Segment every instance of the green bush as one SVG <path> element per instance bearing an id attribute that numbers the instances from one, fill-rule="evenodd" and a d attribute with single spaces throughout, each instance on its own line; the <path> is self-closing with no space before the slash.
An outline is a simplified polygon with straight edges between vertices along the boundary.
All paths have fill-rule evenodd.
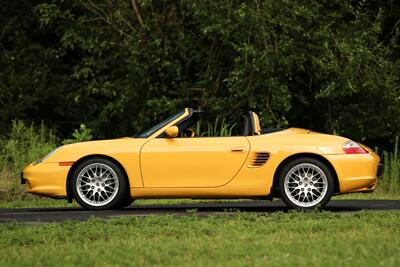
<path id="1" fill-rule="evenodd" d="M 384 169 L 382 179 L 379 183 L 378 190 L 379 192 L 383 192 L 393 194 L 397 193 L 398 195 L 400 192 L 400 163 L 399 146 L 398 148 L 399 143 L 399 139 L 400 138 L 396 137 L 395 146 L 393 152 L 383 152 L 383 157 Z"/>
<path id="2" fill-rule="evenodd" d="M 38 127 L 36 127 L 32 124 L 27 124 L 22 121 L 12 121 L 11 130 L 9 135 L 0 138 L 0 199 L 13 200 L 29 198 L 32 198 L 32 196 L 23 195 L 24 186 L 20 186 L 19 174 L 26 165 L 36 160 L 41 158 L 54 149 L 57 145 L 57 139 L 53 131 L 46 128 L 43 123 Z"/>
<path id="3" fill-rule="evenodd" d="M 10 135 L 1 139 L 0 142 L 0 170 L 9 169 L 15 174 L 18 175 L 25 166 L 30 163 L 45 156 L 45 155 L 57 147 L 57 139 L 52 130 L 47 129 L 43 123 L 39 127 L 35 127 L 32 123 L 28 125 L 22 121 L 13 121 L 12 124 Z"/>
<path id="4" fill-rule="evenodd" d="M 65 139 L 61 142 L 64 144 L 68 144 L 86 141 L 88 141 L 92 139 L 93 135 L 91 134 L 92 130 L 88 128 L 87 127 L 85 124 L 80 124 L 80 128 L 79 129 L 75 129 L 72 135 L 73 138 L 69 139 Z"/>
<path id="5" fill-rule="evenodd" d="M 201 136 L 210 136 L 208 137 L 217 136 L 231 136 L 236 125 L 235 123 L 231 124 L 227 122 L 224 117 L 222 120 L 218 117 L 217 116 L 213 123 L 209 122 L 199 121 L 196 125 L 196 133 L 197 133 Z"/>

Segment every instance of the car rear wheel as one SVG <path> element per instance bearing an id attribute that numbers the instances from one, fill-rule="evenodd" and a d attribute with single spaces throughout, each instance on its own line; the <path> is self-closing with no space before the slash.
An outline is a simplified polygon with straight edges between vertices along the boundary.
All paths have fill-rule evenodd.
<path id="1" fill-rule="evenodd" d="M 76 169 L 72 177 L 72 191 L 77 202 L 83 207 L 89 209 L 110 209 L 117 208 L 125 204 L 127 199 L 128 199 L 127 192 L 128 187 L 127 180 L 124 174 L 116 164 L 108 159 L 100 158 L 91 158 L 81 163 Z"/>
<path id="2" fill-rule="evenodd" d="M 334 181 L 332 173 L 326 165 L 317 159 L 311 158 L 300 158 L 287 163 L 281 173 L 279 181 L 279 191 L 283 200 L 289 207 L 298 209 L 307 210 L 325 206 L 330 199 L 334 189 Z"/>

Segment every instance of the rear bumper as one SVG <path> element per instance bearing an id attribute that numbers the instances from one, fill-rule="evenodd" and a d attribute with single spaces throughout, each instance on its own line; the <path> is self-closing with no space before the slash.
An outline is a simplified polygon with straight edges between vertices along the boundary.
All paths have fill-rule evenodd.
<path id="1" fill-rule="evenodd" d="M 337 174 L 339 185 L 339 193 L 366 192 L 370 192 L 374 190 L 377 184 L 378 177 L 381 176 L 383 167 L 377 154 L 373 152 L 366 154 L 344 154 L 326 155 L 326 157 L 332 164 Z"/>
<path id="2" fill-rule="evenodd" d="M 383 165 L 381 162 L 378 164 L 377 176 L 379 179 L 382 175 L 383 169 Z"/>

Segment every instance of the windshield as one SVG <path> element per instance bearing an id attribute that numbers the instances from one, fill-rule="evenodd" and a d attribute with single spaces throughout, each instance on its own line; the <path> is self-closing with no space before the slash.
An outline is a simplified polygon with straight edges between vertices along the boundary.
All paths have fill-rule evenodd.
<path id="1" fill-rule="evenodd" d="M 172 116 L 165 120 L 153 127 L 147 130 L 139 135 L 137 136 L 140 138 L 146 138 L 150 136 L 168 124 L 182 115 L 183 115 L 184 111 L 183 111 L 179 113 L 173 116 Z"/>

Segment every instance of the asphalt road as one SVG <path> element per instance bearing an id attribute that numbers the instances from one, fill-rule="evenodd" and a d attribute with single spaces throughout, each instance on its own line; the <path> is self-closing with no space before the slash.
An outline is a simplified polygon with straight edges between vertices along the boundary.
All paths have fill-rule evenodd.
<path id="1" fill-rule="evenodd" d="M 93 216 L 105 219 L 122 216 L 142 216 L 167 214 L 178 215 L 184 215 L 193 214 L 195 209 L 196 214 L 201 216 L 218 215 L 233 215 L 239 212 L 248 212 L 260 214 L 268 214 L 279 211 L 286 211 L 288 210 L 281 201 L 243 201 L 241 202 L 205 202 L 192 204 L 176 205 L 136 205 L 134 204 L 127 208 L 118 210 L 92 211 L 79 208 L 30 208 L 8 209 L 0 209 L 0 223 L 13 221 L 34 223 L 37 222 L 56 222 L 70 220 L 86 220 Z M 334 201 L 330 201 L 324 210 L 335 212 L 357 212 L 363 210 L 381 211 L 382 210 L 400 210 L 400 200 L 338 200 Z"/>

